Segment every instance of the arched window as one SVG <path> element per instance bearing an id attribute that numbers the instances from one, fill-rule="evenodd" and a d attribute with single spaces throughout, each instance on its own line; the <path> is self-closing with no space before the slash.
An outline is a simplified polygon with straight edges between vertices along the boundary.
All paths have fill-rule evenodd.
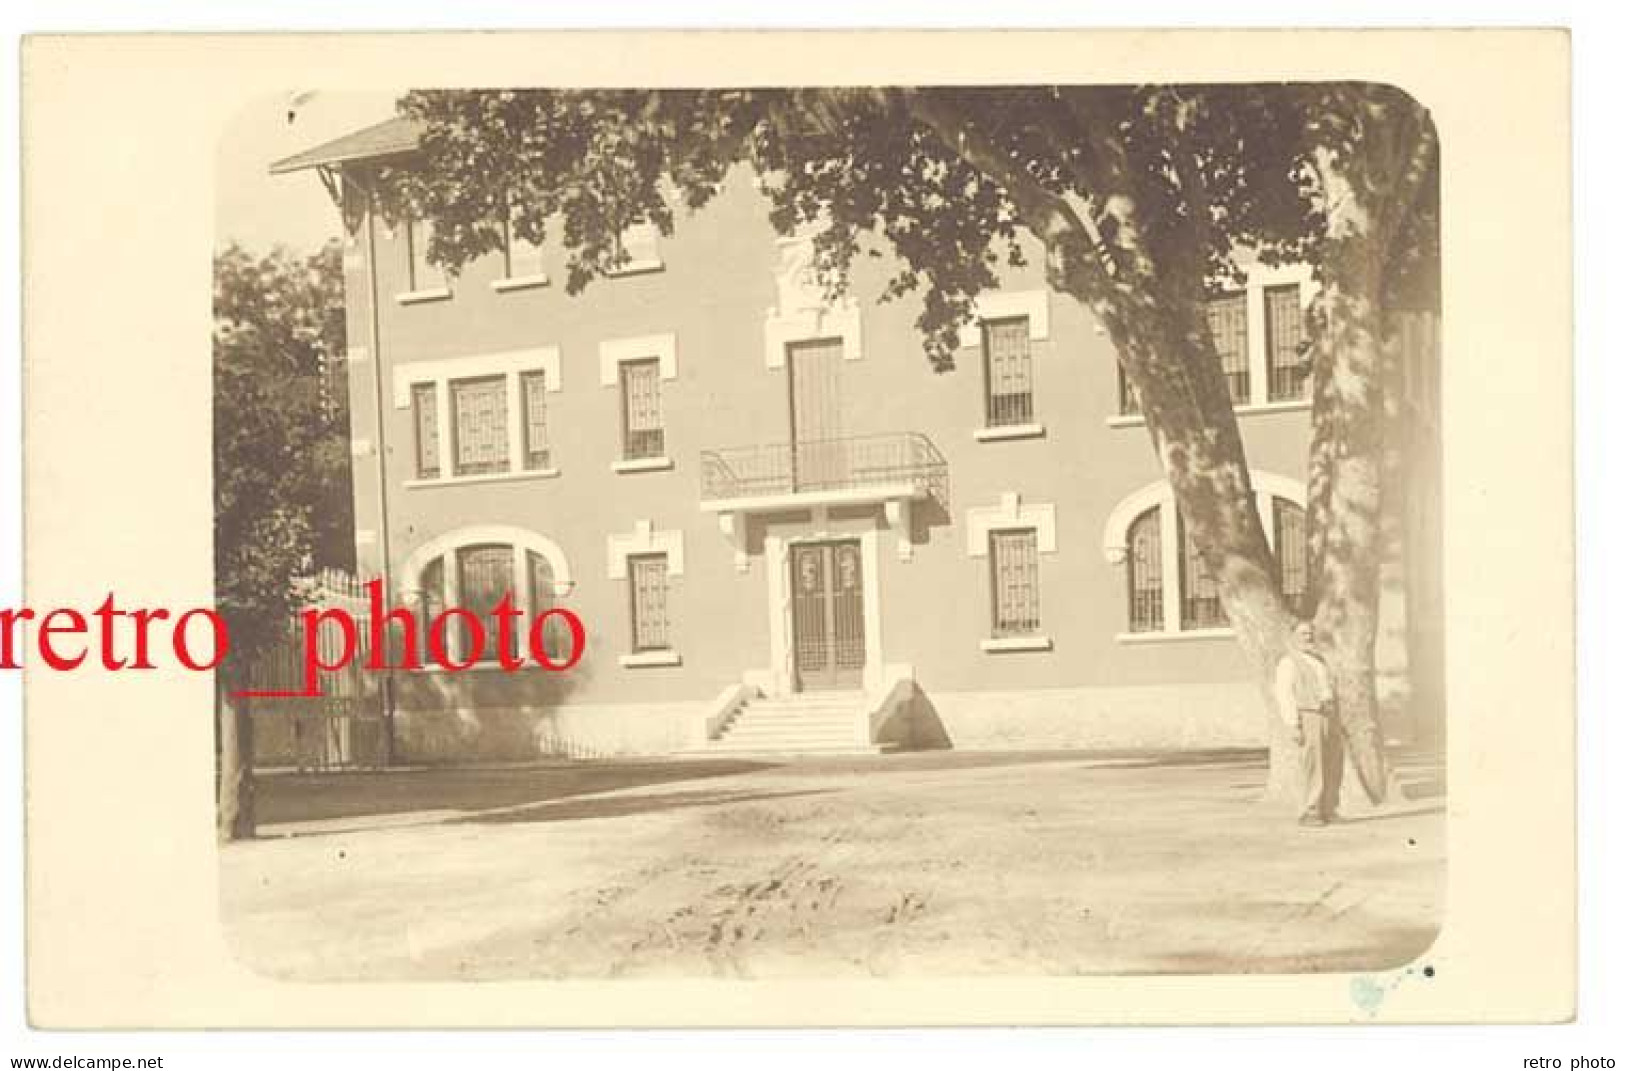
<path id="1" fill-rule="evenodd" d="M 1104 547 L 1108 561 L 1124 565 L 1127 587 L 1126 634 L 1147 637 L 1192 633 L 1228 634 L 1228 621 L 1220 601 L 1218 581 L 1207 568 L 1174 503 L 1171 490 L 1165 482 L 1149 485 L 1121 501 L 1108 520 Z M 1275 554 L 1278 581 L 1289 607 L 1298 615 L 1306 612 L 1307 570 L 1306 530 L 1301 484 L 1265 473 L 1254 473 L 1253 480 L 1260 517 Z"/>
<path id="2" fill-rule="evenodd" d="M 513 629 L 513 654 L 523 655 L 531 621 L 553 607 L 572 589 L 568 566 L 558 546 L 544 537 L 516 528 L 493 526 L 451 532 L 422 546 L 407 560 L 404 576 L 405 594 L 421 608 L 420 644 L 427 645 L 429 622 L 450 607 L 465 610 L 480 618 L 485 640 L 481 652 L 474 652 L 470 628 L 452 627 L 446 637 L 450 658 L 460 663 L 479 654 L 482 662 L 497 661 L 498 607 L 506 596 L 523 617 Z M 551 660 L 566 661 L 570 653 L 571 636 L 568 625 L 555 617 L 543 627 L 543 649 Z"/>
<path id="3" fill-rule="evenodd" d="M 1180 629 L 1185 630 L 1226 627 L 1228 621 L 1221 603 L 1218 580 L 1209 571 L 1196 544 L 1181 517 L 1179 522 L 1180 562 Z"/>
<path id="4" fill-rule="evenodd" d="M 514 552 L 511 546 L 496 544 L 484 544 L 460 548 L 456 554 L 458 587 L 456 605 L 480 618 L 483 647 L 481 661 L 492 661 L 498 657 L 497 638 L 500 634 L 499 618 L 494 613 L 505 598 L 516 609 L 519 601 L 515 595 Z M 464 634 L 463 646 L 464 658 L 474 655 L 473 631 L 470 627 Z M 513 654 L 523 653 L 523 636 L 512 636 L 509 643 Z M 514 631 L 510 622 L 510 634 Z"/>
<path id="5" fill-rule="evenodd" d="M 1136 518 L 1129 528 L 1127 567 L 1129 590 L 1129 627 L 1132 632 L 1158 632 L 1163 630 L 1163 579 L 1161 550 L 1160 507 L 1153 507 Z"/>

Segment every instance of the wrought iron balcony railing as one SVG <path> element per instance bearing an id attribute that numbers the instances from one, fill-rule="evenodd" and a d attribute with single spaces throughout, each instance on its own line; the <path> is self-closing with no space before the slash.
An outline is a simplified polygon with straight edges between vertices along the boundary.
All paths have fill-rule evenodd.
<path id="1" fill-rule="evenodd" d="M 904 488 L 911 497 L 935 497 L 945 509 L 948 504 L 948 472 L 946 460 L 928 437 L 918 432 L 898 432 L 810 442 L 767 444 L 702 452 L 702 501 L 742 500 L 787 495 Z"/>

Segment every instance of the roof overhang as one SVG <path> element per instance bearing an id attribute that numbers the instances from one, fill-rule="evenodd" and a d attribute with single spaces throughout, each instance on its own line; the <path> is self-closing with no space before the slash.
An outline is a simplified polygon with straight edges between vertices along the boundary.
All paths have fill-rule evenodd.
<path id="1" fill-rule="evenodd" d="M 270 174 L 277 175 L 316 168 L 332 167 L 366 160 L 376 160 L 404 155 L 417 150 L 424 126 L 419 121 L 403 117 L 394 117 L 277 161 L 270 165 Z"/>

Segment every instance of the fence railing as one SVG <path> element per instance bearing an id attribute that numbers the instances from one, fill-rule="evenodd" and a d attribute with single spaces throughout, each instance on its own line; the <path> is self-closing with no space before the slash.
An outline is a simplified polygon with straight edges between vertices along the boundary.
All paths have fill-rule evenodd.
<path id="1" fill-rule="evenodd" d="M 304 596 L 312 606 L 339 606 L 349 611 L 355 619 L 359 643 L 356 655 L 343 669 L 320 672 L 321 697 L 261 696 L 248 700 L 254 723 L 255 766 L 262 768 L 291 767 L 306 771 L 377 767 L 387 764 L 390 755 L 379 674 L 365 672 L 370 632 L 363 582 L 339 570 L 324 570 L 304 583 Z M 297 693 L 305 687 L 305 658 L 303 634 L 296 613 L 276 640 L 256 656 L 248 669 L 249 687 L 254 691 Z M 341 639 L 331 629 L 318 632 L 319 657 L 327 664 L 339 663 Z"/>
<path id="2" fill-rule="evenodd" d="M 765 444 L 702 452 L 702 500 L 713 501 L 791 494 L 804 494 L 901 486 L 909 488 L 912 494 L 934 497 L 946 508 L 948 504 L 948 470 L 946 460 L 927 436 L 916 432 L 902 432 L 805 442 Z"/>

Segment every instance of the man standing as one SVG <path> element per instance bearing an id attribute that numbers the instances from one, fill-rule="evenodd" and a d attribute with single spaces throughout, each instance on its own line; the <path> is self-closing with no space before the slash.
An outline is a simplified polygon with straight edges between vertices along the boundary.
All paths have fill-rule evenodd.
<path id="1" fill-rule="evenodd" d="M 1289 648 L 1276 667 L 1275 693 L 1278 710 L 1300 751 L 1301 776 L 1304 796 L 1298 824 L 1317 828 L 1336 820 L 1343 770 L 1343 742 L 1330 670 L 1316 649 L 1313 625 L 1301 620 L 1293 629 Z"/>

